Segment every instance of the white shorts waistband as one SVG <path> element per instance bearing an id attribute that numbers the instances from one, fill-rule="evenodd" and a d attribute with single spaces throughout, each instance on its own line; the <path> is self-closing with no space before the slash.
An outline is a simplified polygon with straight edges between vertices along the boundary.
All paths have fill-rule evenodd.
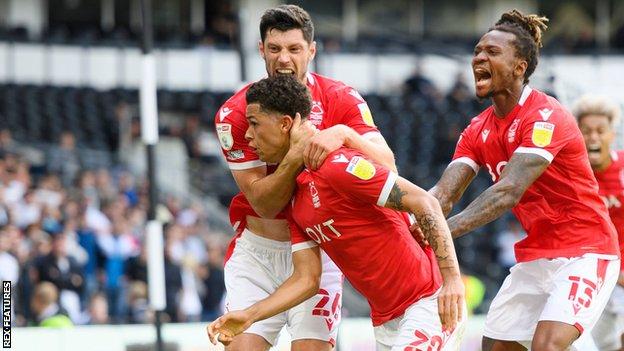
<path id="1" fill-rule="evenodd" d="M 244 229 L 238 241 L 239 244 L 242 244 L 248 247 L 250 246 L 255 249 L 258 249 L 268 251 L 291 252 L 291 241 L 278 241 L 262 237 L 254 233 L 247 229 Z"/>

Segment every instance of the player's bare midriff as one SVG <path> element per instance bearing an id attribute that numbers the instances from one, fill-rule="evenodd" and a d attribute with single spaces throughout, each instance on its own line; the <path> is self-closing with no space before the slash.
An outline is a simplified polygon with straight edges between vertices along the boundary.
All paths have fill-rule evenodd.
<path id="1" fill-rule="evenodd" d="M 247 223 L 247 227 L 250 231 L 259 236 L 269 239 L 277 241 L 290 241 L 290 236 L 288 226 L 288 222 L 283 219 L 267 219 L 251 216 L 247 216 L 246 219 Z"/>

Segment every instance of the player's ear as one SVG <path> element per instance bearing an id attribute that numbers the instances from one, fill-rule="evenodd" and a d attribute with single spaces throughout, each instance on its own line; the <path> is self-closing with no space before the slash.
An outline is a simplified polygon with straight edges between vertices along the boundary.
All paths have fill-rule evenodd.
<path id="1" fill-rule="evenodd" d="M 263 59 L 265 59 L 264 46 L 263 42 L 264 41 L 260 40 L 258 42 L 258 48 L 260 55 Z"/>
<path id="2" fill-rule="evenodd" d="M 294 123 L 294 119 L 290 116 L 286 114 L 285 114 L 281 116 L 281 122 L 280 129 L 285 133 L 290 133 L 290 131 L 293 127 Z"/>
<path id="3" fill-rule="evenodd" d="M 310 44 L 310 60 L 313 60 L 315 56 L 316 52 L 316 42 L 314 41 L 313 40 Z"/>
<path id="4" fill-rule="evenodd" d="M 523 59 L 519 59 L 521 60 L 518 60 L 514 69 L 514 75 L 517 77 L 525 76 L 524 75 L 527 69 L 528 65 L 527 61 Z"/>

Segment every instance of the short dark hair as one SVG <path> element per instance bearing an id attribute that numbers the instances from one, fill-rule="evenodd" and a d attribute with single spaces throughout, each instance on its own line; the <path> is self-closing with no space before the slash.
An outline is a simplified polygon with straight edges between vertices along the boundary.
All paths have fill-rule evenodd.
<path id="1" fill-rule="evenodd" d="M 247 104 L 258 103 L 262 110 L 272 112 L 288 115 L 294 118 L 297 112 L 303 118 L 307 118 L 311 110 L 312 100 L 307 87 L 297 80 L 294 76 L 278 74 L 261 80 L 254 83 L 250 86 L 246 93 Z"/>
<path id="2" fill-rule="evenodd" d="M 260 25 L 260 36 L 263 43 L 266 38 L 267 34 L 270 30 L 275 29 L 284 32 L 293 29 L 299 29 L 302 31 L 304 39 L 310 44 L 314 39 L 314 26 L 310 16 L 304 9 L 296 5 L 281 5 L 279 6 L 265 11 L 261 18 Z"/>
<path id="3" fill-rule="evenodd" d="M 534 14 L 528 15 L 524 15 L 515 8 L 511 11 L 504 13 L 494 26 L 489 29 L 489 31 L 496 30 L 502 31 L 514 34 L 516 38 L 513 42 L 517 55 L 527 60 L 527 67 L 524 78 L 524 83 L 528 83 L 530 77 L 535 70 L 538 63 L 539 50 L 542 46 L 542 34 L 547 28 L 548 18 L 539 16 Z"/>

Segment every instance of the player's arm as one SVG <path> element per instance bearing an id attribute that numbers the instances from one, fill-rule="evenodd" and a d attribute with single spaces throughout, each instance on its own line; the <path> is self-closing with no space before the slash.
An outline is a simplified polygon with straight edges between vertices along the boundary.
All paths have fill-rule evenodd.
<path id="1" fill-rule="evenodd" d="M 527 188 L 544 172 L 550 163 L 547 159 L 539 155 L 531 153 L 514 153 L 509 162 L 504 168 L 499 181 L 487 189 L 476 198 L 468 207 L 458 214 L 448 219 L 448 224 L 454 238 L 458 237 L 498 218 L 506 211 L 512 208 L 519 202 Z"/>
<path id="2" fill-rule="evenodd" d="M 227 345 L 233 337 L 242 333 L 255 322 L 274 316 L 295 306 L 315 295 L 319 290 L 322 269 L 319 247 L 315 246 L 293 252 L 292 256 L 293 266 L 293 273 L 273 294 L 244 310 L 228 312 L 208 325 L 207 330 L 210 341 L 216 344 L 215 336 L 219 333 L 219 340 Z"/>
<path id="3" fill-rule="evenodd" d="M 453 206 L 461 197 L 476 175 L 475 169 L 463 162 L 453 162 L 446 168 L 441 177 L 434 187 L 429 190 L 429 193 L 435 197 L 439 202 L 445 217 L 451 212 Z"/>
<path id="4" fill-rule="evenodd" d="M 361 135 L 347 125 L 339 124 L 321 131 L 313 137 L 304 152 L 304 161 L 307 166 L 314 170 L 318 169 L 329 153 L 334 151 L 343 145 L 352 149 L 358 150 L 377 163 L 387 168 L 396 172 L 396 168 L 394 154 L 380 133 L 369 133 L 365 136 Z"/>
<path id="5" fill-rule="evenodd" d="M 244 194 L 255 211 L 264 218 L 274 218 L 286 205 L 291 198 L 295 187 L 295 179 L 303 167 L 303 159 L 302 157 L 304 146 L 316 130 L 309 122 L 302 122 L 300 115 L 294 119 L 291 134 L 291 146 L 288 152 L 273 174 L 266 175 L 266 166 L 262 166 L 243 170 L 232 170 L 233 176 L 239 188 Z"/>
<path id="6" fill-rule="evenodd" d="M 465 292 L 460 272 L 452 237 L 438 201 L 426 191 L 401 177 L 398 177 L 390 191 L 384 206 L 390 208 L 413 213 L 424 236 L 435 253 L 439 268 L 443 278 L 444 284 L 438 300 L 438 307 L 443 326 L 450 328 L 455 328 L 457 322 L 462 319 Z"/>

